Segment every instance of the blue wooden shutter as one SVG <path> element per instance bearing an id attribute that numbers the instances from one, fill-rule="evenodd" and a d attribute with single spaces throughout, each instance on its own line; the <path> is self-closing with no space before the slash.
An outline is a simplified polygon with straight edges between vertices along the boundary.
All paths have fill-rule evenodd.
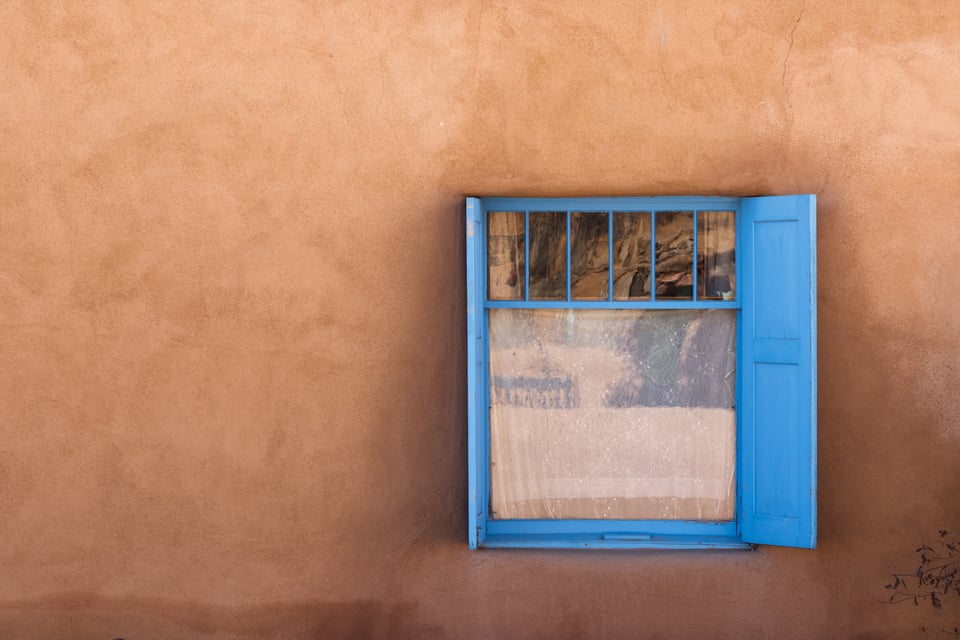
<path id="1" fill-rule="evenodd" d="M 466 263 L 467 309 L 468 461 L 468 535 L 470 548 L 475 549 L 484 542 L 486 525 L 487 460 L 486 423 L 486 350 L 484 337 L 486 332 L 484 308 L 485 291 L 485 224 L 481 201 L 477 198 L 466 198 Z"/>
<path id="2" fill-rule="evenodd" d="M 742 537 L 745 542 L 811 548 L 816 545 L 816 312 L 815 195 L 743 198 L 738 228 L 740 236 L 740 271 L 739 294 L 742 301 L 740 383 L 741 444 L 739 474 L 741 502 L 739 516 Z"/>

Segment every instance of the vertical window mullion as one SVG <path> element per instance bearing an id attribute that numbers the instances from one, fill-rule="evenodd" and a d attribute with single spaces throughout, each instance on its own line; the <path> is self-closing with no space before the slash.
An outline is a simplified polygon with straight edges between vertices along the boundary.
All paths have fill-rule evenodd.
<path id="1" fill-rule="evenodd" d="M 608 301 L 612 301 L 613 299 L 614 274 L 613 263 L 614 258 L 613 253 L 614 244 L 613 235 L 613 211 L 608 211 Z"/>
<path id="2" fill-rule="evenodd" d="M 698 211 L 694 209 L 693 214 L 693 262 L 692 285 L 692 301 L 698 301 L 698 238 L 699 234 L 698 219 Z"/>
<path id="3" fill-rule="evenodd" d="M 650 302 L 656 301 L 656 215 L 655 211 L 650 211 L 650 261 L 651 265 L 650 272 Z"/>
<path id="4" fill-rule="evenodd" d="M 566 300 L 571 301 L 572 278 L 571 273 L 572 269 L 571 260 L 571 211 L 566 211 Z"/>
<path id="5" fill-rule="evenodd" d="M 530 254 L 530 236 L 529 211 L 525 209 L 524 214 L 524 297 L 524 301 L 529 301 L 529 296 L 530 280 L 529 276 Z"/>

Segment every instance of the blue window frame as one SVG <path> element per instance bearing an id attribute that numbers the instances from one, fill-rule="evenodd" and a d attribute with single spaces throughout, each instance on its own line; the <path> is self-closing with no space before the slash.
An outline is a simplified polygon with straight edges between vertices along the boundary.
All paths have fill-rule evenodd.
<path id="1" fill-rule="evenodd" d="M 466 242 L 468 389 L 468 531 L 469 547 L 628 548 L 742 548 L 757 544 L 815 548 L 816 536 L 816 313 L 815 195 L 762 197 L 466 198 Z M 720 521 L 692 520 L 551 518 L 502 518 L 491 515 L 490 366 L 490 312 L 501 309 L 727 309 L 736 314 L 736 441 L 735 506 L 733 518 Z M 655 224 L 657 213 L 691 212 L 696 230 L 698 212 L 732 211 L 735 218 L 736 294 L 721 296 L 697 282 L 698 230 L 693 233 L 692 287 L 683 295 L 666 297 L 657 294 Z M 571 215 L 577 212 L 606 213 L 609 269 L 606 289 L 588 300 L 571 292 Z M 643 212 L 650 216 L 650 272 L 645 296 L 614 296 L 614 216 L 619 212 Z M 488 216 L 495 212 L 515 212 L 523 224 L 522 266 L 509 276 L 519 295 L 490 297 L 488 283 Z M 556 233 L 566 241 L 566 274 L 557 275 L 557 296 L 531 293 L 531 214 L 555 211 Z"/>

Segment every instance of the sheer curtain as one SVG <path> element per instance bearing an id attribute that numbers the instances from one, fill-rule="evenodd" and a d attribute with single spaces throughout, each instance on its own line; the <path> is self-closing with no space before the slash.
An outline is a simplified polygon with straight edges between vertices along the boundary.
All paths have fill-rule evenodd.
<path id="1" fill-rule="evenodd" d="M 734 498 L 736 417 L 734 408 L 735 350 L 735 310 L 623 310 L 491 309 L 489 313 L 490 359 L 491 503 L 493 518 L 576 518 L 730 520 L 734 514 Z"/>

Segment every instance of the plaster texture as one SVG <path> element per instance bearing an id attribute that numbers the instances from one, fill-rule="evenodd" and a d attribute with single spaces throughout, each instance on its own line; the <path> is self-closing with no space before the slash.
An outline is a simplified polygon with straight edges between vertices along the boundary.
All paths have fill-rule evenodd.
<path id="1" fill-rule="evenodd" d="M 916 547 L 960 526 L 960 35 L 960 5 L 946 0 L 591 2 L 424 1 L 420 2 L 214 2 L 0 2 L 0 635 L 4 638 L 557 638 L 938 638 L 960 623 L 960 596 L 944 600 L 943 607 L 881 604 L 891 572 L 916 570 Z M 819 549 L 811 551 L 763 547 L 753 552 L 470 552 L 466 543 L 464 195 L 780 194 L 797 192 L 819 195 Z"/>

